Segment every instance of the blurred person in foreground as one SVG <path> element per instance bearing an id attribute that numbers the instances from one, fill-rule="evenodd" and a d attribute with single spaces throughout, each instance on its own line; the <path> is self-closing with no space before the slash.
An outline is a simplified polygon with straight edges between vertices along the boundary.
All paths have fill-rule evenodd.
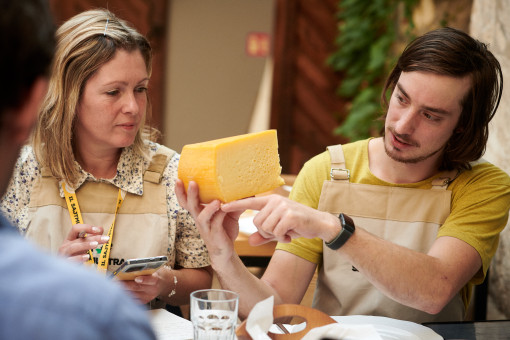
<path id="1" fill-rule="evenodd" d="M 148 92 L 152 66 L 152 50 L 147 38 L 105 8 L 82 12 L 64 22 L 57 31 L 57 46 L 47 94 L 30 144 L 22 149 L 9 187 L 1 203 L 4 212 L 22 233 L 42 247 L 78 262 L 85 262 L 106 275 L 113 272 L 128 259 L 166 255 L 169 263 L 151 275 L 138 276 L 132 280 L 122 281 L 122 285 L 142 303 L 150 303 L 151 308 L 186 305 L 191 291 L 210 287 L 212 278 L 207 250 L 190 214 L 179 206 L 174 191 L 179 155 L 172 150 L 152 141 L 158 132 L 145 124 L 149 109 Z M 179 314 L 179 308 L 170 308 Z"/>
<path id="2" fill-rule="evenodd" d="M 115 284 L 107 281 L 99 275 L 61 259 L 42 253 L 22 238 L 14 227 L 0 213 L 0 306 L 0 339 L 39 339 L 43 340 L 70 339 L 155 339 L 145 310 Z M 2 159 L 0 166 L 0 194 L 5 192 L 21 147 L 26 141 L 36 120 L 40 104 L 48 88 L 48 72 L 55 49 L 55 28 L 46 0 L 0 0 L 0 44 L 4 49 L 0 56 L 0 77 L 1 81 L 0 102 L 0 152 Z"/>
<path id="3" fill-rule="evenodd" d="M 313 306 L 330 315 L 374 315 L 418 322 L 464 320 L 473 286 L 483 281 L 498 245 L 499 235 L 507 223 L 510 204 L 510 178 L 505 172 L 482 159 L 488 138 L 489 124 L 500 102 L 503 80 L 500 65 L 486 45 L 455 29 L 442 28 L 427 33 L 411 42 L 403 52 L 387 80 L 382 96 L 386 111 L 383 136 L 332 147 L 305 163 L 296 180 L 289 199 L 278 196 L 255 197 L 224 204 L 214 202 L 206 206 L 199 205 L 196 182 L 185 192 L 181 182 L 176 183 L 179 200 L 194 216 L 211 255 L 211 262 L 223 287 L 241 293 L 240 315 L 246 317 L 254 304 L 273 294 L 277 303 L 300 303 L 317 267 L 319 271 Z M 233 244 L 238 232 L 238 215 L 245 209 L 260 210 L 253 221 L 259 231 L 250 236 L 251 244 L 260 244 L 273 239 L 280 242 L 261 280 L 250 274 L 235 253 Z"/>

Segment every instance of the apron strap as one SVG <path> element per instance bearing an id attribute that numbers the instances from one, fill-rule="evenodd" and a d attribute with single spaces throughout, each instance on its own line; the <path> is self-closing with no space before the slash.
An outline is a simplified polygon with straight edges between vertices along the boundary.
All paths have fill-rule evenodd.
<path id="1" fill-rule="evenodd" d="M 329 151 L 331 159 L 331 167 L 330 174 L 331 180 L 336 181 L 342 180 L 345 181 L 349 181 L 350 177 L 350 171 L 345 166 L 345 160 L 342 145 L 338 144 L 339 145 L 328 146 L 327 149 Z M 432 181 L 432 189 L 438 189 L 443 190 L 447 189 L 448 185 L 459 176 L 461 172 L 458 168 L 454 170 L 442 172 L 439 177 Z M 481 163 L 486 162 L 482 159 L 480 160 L 473 163 Z"/>
<path id="2" fill-rule="evenodd" d="M 342 145 L 338 144 L 339 145 L 328 146 L 327 149 L 329 151 L 331 159 L 331 165 L 330 176 L 331 180 L 340 180 L 349 181 L 350 175 L 350 170 L 345 168 L 345 160 Z"/>
<path id="3" fill-rule="evenodd" d="M 41 176 L 44 177 L 53 177 L 51 171 L 49 167 L 45 166 L 41 168 Z"/>
<path id="4" fill-rule="evenodd" d="M 151 162 L 149 166 L 144 173 L 144 181 L 146 181 L 158 184 L 161 180 L 165 168 L 168 163 L 175 153 L 175 151 L 163 146 L 160 146 L 156 153 L 152 158 Z"/>

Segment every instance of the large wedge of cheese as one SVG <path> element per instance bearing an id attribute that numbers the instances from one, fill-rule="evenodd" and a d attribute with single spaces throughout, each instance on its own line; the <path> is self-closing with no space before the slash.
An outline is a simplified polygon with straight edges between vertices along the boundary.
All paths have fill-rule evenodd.
<path id="1" fill-rule="evenodd" d="M 198 183 L 201 202 L 208 203 L 216 199 L 226 202 L 248 197 L 274 189 L 284 184 L 284 180 L 280 177 L 281 171 L 279 160 L 276 130 L 269 130 L 260 132 L 225 138 L 200 143 L 185 145 L 182 150 L 178 170 L 178 176 L 184 183 L 187 191 L 190 180 Z"/>

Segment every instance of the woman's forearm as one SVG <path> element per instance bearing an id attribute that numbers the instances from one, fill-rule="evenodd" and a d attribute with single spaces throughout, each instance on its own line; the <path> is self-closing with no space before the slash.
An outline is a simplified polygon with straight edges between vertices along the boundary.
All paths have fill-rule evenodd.
<path id="1" fill-rule="evenodd" d="M 165 267 L 159 274 L 161 278 L 162 286 L 160 297 L 160 299 L 171 305 L 184 305 L 189 303 L 189 297 L 190 293 L 196 290 L 210 288 L 212 284 L 212 271 L 211 267 L 197 268 L 190 268 L 172 269 L 169 267 Z"/>

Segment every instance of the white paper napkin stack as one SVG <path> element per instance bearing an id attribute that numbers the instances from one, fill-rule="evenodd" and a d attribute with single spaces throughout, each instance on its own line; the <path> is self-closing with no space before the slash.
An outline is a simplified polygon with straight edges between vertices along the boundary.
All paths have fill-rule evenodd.
<path id="1" fill-rule="evenodd" d="M 271 339 L 267 334 L 270 328 L 273 323 L 273 313 L 274 297 L 272 296 L 262 301 L 261 301 L 254 306 L 250 312 L 246 321 L 246 330 L 253 340 L 266 340 Z"/>

